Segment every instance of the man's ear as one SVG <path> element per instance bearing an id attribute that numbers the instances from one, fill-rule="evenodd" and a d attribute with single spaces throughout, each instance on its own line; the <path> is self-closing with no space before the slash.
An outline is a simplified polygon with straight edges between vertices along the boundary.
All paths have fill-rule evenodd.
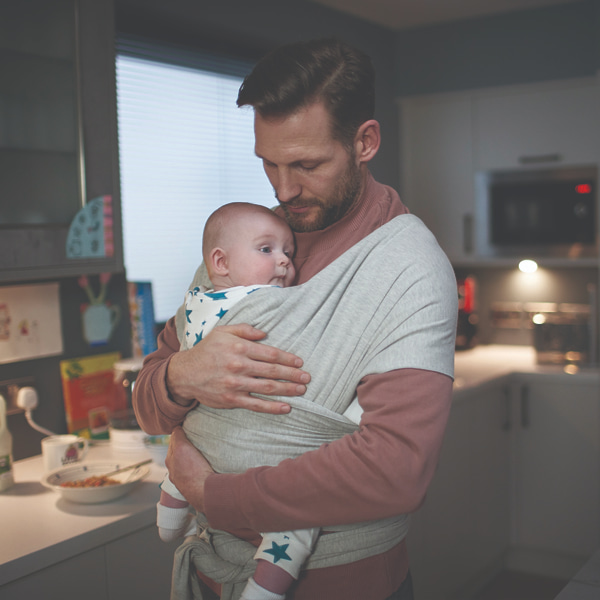
<path id="1" fill-rule="evenodd" d="M 354 141 L 355 156 L 358 165 L 368 162 L 375 156 L 378 151 L 381 141 L 380 126 L 377 120 L 372 119 L 364 122 L 358 129 Z"/>
<path id="2" fill-rule="evenodd" d="M 215 275 L 222 276 L 227 276 L 229 272 L 228 268 L 228 264 L 226 252 L 222 248 L 217 247 L 212 250 L 209 255 L 209 261 L 212 267 L 212 271 Z"/>

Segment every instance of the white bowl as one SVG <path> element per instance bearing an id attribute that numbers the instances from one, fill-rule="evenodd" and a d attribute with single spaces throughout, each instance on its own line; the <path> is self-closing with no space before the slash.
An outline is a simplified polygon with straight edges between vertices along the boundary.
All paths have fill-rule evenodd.
<path id="1" fill-rule="evenodd" d="M 170 435 L 155 435 L 151 436 L 144 437 L 144 447 L 157 465 L 164 467 L 170 439 Z"/>
<path id="2" fill-rule="evenodd" d="M 128 463 L 104 462 L 89 462 L 69 466 L 53 471 L 42 478 L 43 485 L 61 494 L 63 498 L 72 502 L 84 504 L 94 504 L 108 502 L 121 497 L 130 492 L 149 472 L 148 464 L 133 469 L 109 477 L 122 483 L 97 487 L 62 487 L 62 483 L 73 481 L 82 480 L 92 476 L 100 476 L 121 468 L 128 466 Z"/>

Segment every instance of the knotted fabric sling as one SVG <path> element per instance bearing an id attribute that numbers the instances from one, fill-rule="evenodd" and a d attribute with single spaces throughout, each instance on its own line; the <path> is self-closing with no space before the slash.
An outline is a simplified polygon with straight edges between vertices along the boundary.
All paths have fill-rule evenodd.
<path id="1" fill-rule="evenodd" d="M 293 406 L 288 415 L 269 415 L 240 409 L 221 410 L 198 406 L 185 418 L 184 429 L 189 439 L 199 448 L 216 472 L 235 473 L 263 465 L 274 465 L 358 430 L 357 426 L 341 415 L 353 401 L 359 381 L 367 375 L 405 368 L 431 370 L 453 377 L 454 345 L 457 311 L 457 293 L 453 269 L 432 235 L 416 216 L 402 214 L 369 235 L 308 281 L 298 287 L 260 289 L 230 309 L 219 324 L 248 323 L 268 333 L 266 343 L 302 357 L 312 378 L 304 397 L 279 398 Z M 253 558 L 255 547 L 226 533 L 209 529 L 203 515 L 198 515 L 201 535 L 187 538 L 176 552 L 171 600 L 201 598 L 195 569 L 222 583 L 222 599 L 237 599 L 255 566 Z M 398 544 L 408 532 L 408 514 L 383 520 L 342 526 L 327 526 L 328 535 L 320 536 L 305 568 L 319 568 L 348 563 L 384 552 Z M 176 321 L 180 341 L 185 327 L 185 315 L 180 309 Z M 201 268 L 191 286 L 210 284 Z"/>

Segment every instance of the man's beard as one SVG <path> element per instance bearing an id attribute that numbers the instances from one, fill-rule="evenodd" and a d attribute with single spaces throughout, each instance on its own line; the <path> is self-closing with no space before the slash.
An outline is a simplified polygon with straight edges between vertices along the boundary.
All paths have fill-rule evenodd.
<path id="1" fill-rule="evenodd" d="M 362 179 L 359 167 L 355 165 L 354 161 L 350 160 L 347 170 L 340 179 L 337 190 L 333 196 L 324 200 L 316 198 L 297 199 L 284 203 L 280 203 L 285 219 L 294 232 L 306 232 L 322 230 L 338 221 L 349 212 L 357 200 L 361 187 Z M 311 211 L 312 219 L 307 221 L 304 215 L 292 212 L 288 209 L 295 206 L 316 206 L 320 209 L 316 215 Z"/>

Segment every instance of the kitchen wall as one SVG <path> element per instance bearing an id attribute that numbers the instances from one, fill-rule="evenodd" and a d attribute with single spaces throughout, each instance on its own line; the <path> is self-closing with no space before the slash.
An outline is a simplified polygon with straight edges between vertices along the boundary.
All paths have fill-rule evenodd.
<path id="1" fill-rule="evenodd" d="M 597 76 L 600 72 L 600 0 L 587 0 L 541 8 L 418 28 L 400 32 L 395 36 L 395 95 L 400 96 L 447 92 L 582 77 Z M 458 269 L 457 276 L 475 275 L 478 286 L 479 321 L 479 343 L 532 344 L 532 331 L 528 329 L 499 329 L 492 326 L 491 307 L 497 301 L 588 303 L 588 283 L 598 285 L 598 268 L 540 270 L 531 277 L 509 268 Z M 409 206 L 411 198 L 404 198 Z"/>
<path id="2" fill-rule="evenodd" d="M 443 92 L 595 75 L 600 68 L 600 0 L 586 0 L 541 8 L 418 28 L 400 32 L 396 35 L 394 44 L 395 60 L 395 92 L 397 96 Z"/>
<path id="3" fill-rule="evenodd" d="M 598 291 L 598 270 L 594 268 L 558 268 L 548 269 L 540 268 L 534 273 L 521 273 L 516 267 L 497 267 L 461 268 L 456 270 L 457 278 L 474 277 L 476 283 L 477 325 L 477 343 L 486 344 L 533 345 L 533 330 L 529 328 L 524 313 L 518 328 L 514 324 L 501 326 L 494 318 L 493 309 L 500 304 L 520 303 L 524 305 L 528 303 L 562 303 L 584 305 L 589 305 L 595 290 Z"/>
<path id="4" fill-rule="evenodd" d="M 0 364 L 0 381 L 32 377 L 39 397 L 39 406 L 33 413 L 34 421 L 55 433 L 67 433 L 59 364 L 61 360 L 110 352 L 120 352 L 123 357 L 131 357 L 131 333 L 125 276 L 120 273 L 111 277 L 107 287 L 106 304 L 119 306 L 120 318 L 117 326 L 106 344 L 92 347 L 84 340 L 82 329 L 81 306 L 90 301 L 75 277 L 59 279 L 60 309 L 62 327 L 63 347 L 62 355 L 4 364 Z M 31 428 L 26 421 L 24 415 L 22 413 L 8 416 L 8 425 L 13 437 L 13 454 L 15 460 L 41 453 L 40 441 L 44 435 Z M 89 276 L 89 282 L 95 294 L 99 288 L 98 276 Z M 36 282 L 19 282 L 18 286 Z"/>
<path id="5" fill-rule="evenodd" d="M 151 37 L 165 41 L 244 52 L 257 58 L 272 47 L 294 40 L 336 35 L 360 47 L 372 56 L 377 72 L 377 117 L 382 124 L 383 138 L 381 150 L 371 166 L 375 176 L 384 183 L 399 187 L 397 163 L 399 158 L 398 113 L 395 98 L 401 95 L 452 90 L 595 74 L 600 66 L 600 0 L 589 0 L 541 9 L 411 30 L 395 33 L 305 0 L 224 0 L 217 2 L 202 0 L 115 0 L 117 31 Z M 40 397 L 40 406 L 35 413 L 36 420 L 49 429 L 64 433 L 66 428 L 58 363 L 60 359 L 116 350 L 128 357 L 130 350 L 128 321 L 124 319 L 108 345 L 93 350 L 83 341 L 78 307 L 85 299 L 74 278 L 60 280 L 61 312 L 63 322 L 64 356 L 0 365 L 0 380 L 34 375 Z M 39 453 L 41 436 L 29 428 L 22 415 L 10 416 L 9 423 L 15 438 L 15 459 Z M 498 270 L 477 272 L 482 303 L 505 293 L 503 278 L 510 276 Z M 552 299 L 565 301 L 567 289 L 584 290 L 589 277 L 584 271 L 568 273 L 568 284 L 552 286 Z M 125 274 L 113 277 L 108 299 L 121 307 L 122 313 L 126 314 Z"/>

